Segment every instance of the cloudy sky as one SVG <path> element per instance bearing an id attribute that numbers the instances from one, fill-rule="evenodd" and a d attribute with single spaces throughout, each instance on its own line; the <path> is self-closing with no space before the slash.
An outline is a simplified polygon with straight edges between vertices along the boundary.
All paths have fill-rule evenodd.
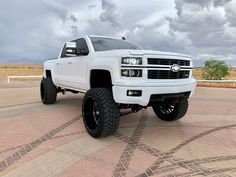
<path id="1" fill-rule="evenodd" d="M 150 0 L 146 1 L 142 0 L 50 0 L 39 0 L 35 1 L 29 0 L 9 0 L 7 1 L 0 1 L 0 37 L 1 41 L 0 54 L 0 63 L 42 63 L 45 59 L 57 57 L 61 47 L 65 41 L 71 40 L 85 34 L 92 34 L 114 36 L 119 37 L 124 36 L 128 39 L 137 43 L 145 49 L 150 49 L 179 52 L 192 55 L 198 62 L 202 62 L 205 58 L 212 58 L 223 59 L 236 66 L 236 0 Z"/>

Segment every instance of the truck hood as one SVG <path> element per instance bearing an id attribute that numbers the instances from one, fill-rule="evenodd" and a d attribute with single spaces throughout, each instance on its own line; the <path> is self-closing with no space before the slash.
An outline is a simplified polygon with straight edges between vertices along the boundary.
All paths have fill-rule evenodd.
<path id="1" fill-rule="evenodd" d="M 183 57 L 191 59 L 191 57 L 187 55 L 183 54 L 176 53 L 170 52 L 157 51 L 151 50 L 132 50 L 123 49 L 119 50 L 115 50 L 103 51 L 95 52 L 96 56 L 103 57 L 105 56 L 106 57 L 123 56 L 128 55 L 135 55 L 135 56 L 139 55 L 143 56 L 144 55 L 151 55 L 168 56 L 179 57 Z"/>
<path id="2" fill-rule="evenodd" d="M 162 55 L 175 56 L 191 58 L 190 56 L 183 54 L 171 52 L 158 51 L 152 50 L 129 50 L 129 53 L 132 55 Z"/>

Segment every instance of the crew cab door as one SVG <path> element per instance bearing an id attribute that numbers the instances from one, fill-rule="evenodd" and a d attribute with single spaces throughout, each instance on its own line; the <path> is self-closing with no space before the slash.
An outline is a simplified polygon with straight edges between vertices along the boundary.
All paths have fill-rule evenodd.
<path id="1" fill-rule="evenodd" d="M 86 90 L 87 83 L 86 80 L 87 69 L 88 57 L 89 51 L 87 45 L 87 44 L 84 38 L 80 38 L 72 42 L 76 42 L 76 47 L 77 51 L 75 56 L 68 56 L 66 53 L 66 48 L 65 50 L 63 49 L 65 53 L 64 57 L 61 58 L 60 61 L 58 68 L 58 74 L 60 77 L 60 85 L 66 87 L 64 88 L 68 88 L 78 90 Z M 63 52 L 62 50 L 62 54 L 63 56 Z"/>
<path id="2" fill-rule="evenodd" d="M 67 75 L 67 67 L 64 67 L 68 64 L 68 60 L 69 56 L 66 55 L 66 44 L 65 44 L 62 49 L 61 54 L 58 58 L 58 59 L 55 64 L 54 69 L 54 73 L 53 77 L 57 84 L 58 85 L 64 85 L 65 81 L 66 83 L 67 77 L 66 77 Z"/>

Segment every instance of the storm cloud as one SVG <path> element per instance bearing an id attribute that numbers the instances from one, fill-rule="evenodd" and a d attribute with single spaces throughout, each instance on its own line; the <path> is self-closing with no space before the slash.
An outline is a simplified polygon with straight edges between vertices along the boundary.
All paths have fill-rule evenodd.
<path id="1" fill-rule="evenodd" d="M 56 57 L 58 54 L 63 43 L 86 34 L 106 35 L 120 37 L 124 36 L 128 39 L 137 43 L 143 48 L 186 53 L 194 56 L 196 60 L 201 59 L 215 58 L 231 60 L 236 60 L 236 2 L 231 0 L 161 0 L 137 1 L 133 0 L 129 1 L 121 0 L 117 1 L 113 0 L 54 0 L 48 1 L 44 0 L 34 1 L 28 0 L 16 1 L 10 0 L 0 2 L 1 11 L 0 12 L 0 37 L 1 41 L 0 58 L 0 63 L 10 63 L 18 61 L 22 63 L 30 61 L 40 63 L 46 59 Z"/>
<path id="2" fill-rule="evenodd" d="M 230 59 L 235 59 L 236 49 L 236 35 L 234 26 L 234 22 L 233 18 L 235 18 L 234 11 L 236 9 L 235 2 L 228 0 L 210 0 L 206 1 L 182 0 L 176 0 L 177 17 L 168 18 L 170 30 L 179 32 L 186 35 L 186 38 L 190 40 L 189 46 L 186 46 L 186 49 L 193 55 L 197 57 L 206 56 L 215 58 Z"/>

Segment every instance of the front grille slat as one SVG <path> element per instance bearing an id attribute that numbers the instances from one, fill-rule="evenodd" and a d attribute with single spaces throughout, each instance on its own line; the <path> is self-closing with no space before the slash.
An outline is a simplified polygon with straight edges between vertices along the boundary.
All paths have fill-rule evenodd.
<path id="1" fill-rule="evenodd" d="M 190 66 L 190 61 L 186 60 L 169 59 L 165 59 L 153 58 L 148 58 L 148 64 L 151 65 L 170 65 L 177 64 L 181 66 Z"/>
<path id="2" fill-rule="evenodd" d="M 190 71 L 186 70 L 182 70 L 178 72 L 173 72 L 170 70 L 148 70 L 148 79 L 184 79 L 189 77 L 189 75 Z"/>

